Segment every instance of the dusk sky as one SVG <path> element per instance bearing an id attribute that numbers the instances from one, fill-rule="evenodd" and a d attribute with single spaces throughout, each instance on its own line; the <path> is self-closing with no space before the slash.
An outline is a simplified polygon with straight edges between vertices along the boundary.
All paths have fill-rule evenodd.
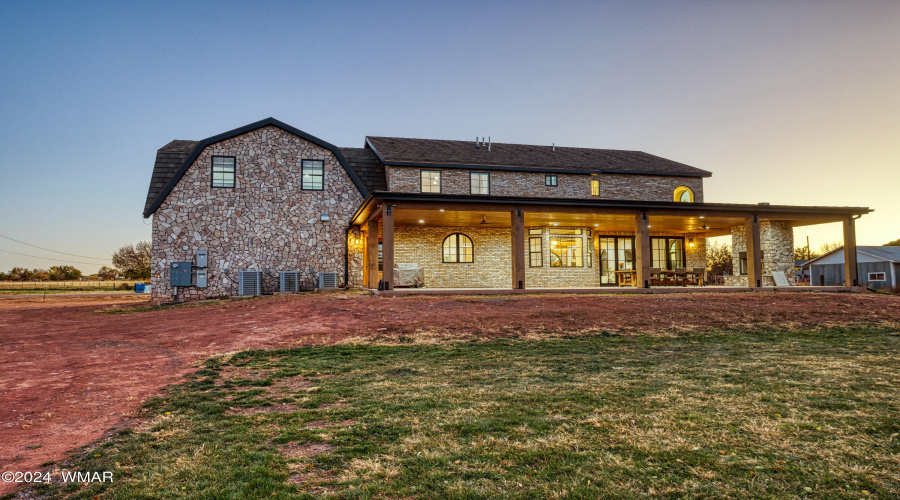
<path id="1" fill-rule="evenodd" d="M 175 138 L 199 140 L 271 116 L 339 146 L 361 147 L 366 135 L 472 140 L 479 135 L 503 142 L 640 150 L 714 172 L 704 185 L 706 202 L 870 206 L 876 212 L 858 220 L 858 244 L 880 245 L 900 235 L 900 2 L 507 2 L 249 2 L 245 3 L 17 2 L 0 2 L 0 235 L 83 257 L 60 255 L 0 238 L 0 269 L 70 264 L 93 274 L 105 259 L 121 245 L 150 239 L 150 220 L 141 219 L 156 150 Z M 839 224 L 794 230 L 798 245 L 808 234 L 812 247 L 842 238 Z"/>

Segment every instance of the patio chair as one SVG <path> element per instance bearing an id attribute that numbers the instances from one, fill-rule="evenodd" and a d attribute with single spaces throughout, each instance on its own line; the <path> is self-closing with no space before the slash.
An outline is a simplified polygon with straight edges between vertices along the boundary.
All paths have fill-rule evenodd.
<path id="1" fill-rule="evenodd" d="M 651 268 L 650 273 L 649 282 L 650 286 L 661 286 L 662 283 L 661 268 Z"/>
<path id="2" fill-rule="evenodd" d="M 674 268 L 674 284 L 677 286 L 686 286 L 687 278 L 687 268 L 680 267 L 682 268 Z"/>
<path id="3" fill-rule="evenodd" d="M 692 270 L 688 271 L 686 275 L 686 286 L 703 286 L 704 282 L 705 274 L 705 268 L 692 268 Z"/>

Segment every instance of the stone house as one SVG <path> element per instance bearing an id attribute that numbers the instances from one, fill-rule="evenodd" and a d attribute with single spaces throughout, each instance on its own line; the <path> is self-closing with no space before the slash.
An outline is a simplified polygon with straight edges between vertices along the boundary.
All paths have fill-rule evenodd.
<path id="1" fill-rule="evenodd" d="M 315 289 L 317 273 L 336 273 L 341 286 L 393 289 L 395 263 L 414 263 L 424 268 L 425 287 L 533 289 L 615 286 L 626 274 L 633 286 L 652 286 L 655 270 L 706 268 L 706 237 L 732 235 L 736 269 L 744 271 L 729 285 L 757 287 L 772 284 L 772 273 L 793 274 L 793 226 L 844 221 L 845 240 L 855 247 L 854 219 L 871 210 L 853 207 L 814 207 L 705 203 L 703 181 L 710 172 L 643 152 L 565 147 L 383 137 L 366 137 L 362 148 L 341 148 L 271 118 L 199 141 L 175 140 L 158 149 L 143 216 L 153 220 L 152 295 L 156 300 L 185 300 L 237 295 L 239 271 L 260 271 L 263 293 L 279 292 L 279 273 L 297 270 L 301 289 Z M 205 272 L 206 286 L 171 286 L 174 262 Z M 209 256 L 205 266 L 195 266 L 198 251 Z"/>

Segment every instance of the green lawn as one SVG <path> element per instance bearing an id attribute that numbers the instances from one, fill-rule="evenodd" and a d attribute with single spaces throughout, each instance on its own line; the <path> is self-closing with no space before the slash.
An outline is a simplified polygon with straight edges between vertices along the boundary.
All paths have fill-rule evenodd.
<path id="1" fill-rule="evenodd" d="M 422 345 L 312 347 L 286 351 L 248 352 L 209 361 L 205 368 L 141 410 L 146 421 L 94 448 L 81 451 L 68 469 L 115 472 L 113 485 L 39 486 L 38 491 L 52 496 L 76 492 L 75 497 L 156 498 L 280 498 L 327 495 L 343 498 L 586 498 L 611 497 L 851 498 L 900 497 L 900 337 L 895 331 L 833 330 L 824 332 L 691 334 L 678 336 L 597 336 L 540 341 L 510 340 Z"/>

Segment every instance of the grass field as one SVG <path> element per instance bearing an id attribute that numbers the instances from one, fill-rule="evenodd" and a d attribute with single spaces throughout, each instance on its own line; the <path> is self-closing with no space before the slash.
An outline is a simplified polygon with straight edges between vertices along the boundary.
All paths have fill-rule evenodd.
<path id="1" fill-rule="evenodd" d="M 135 498 L 281 498 L 328 495 L 344 498 L 590 498 L 605 497 L 856 498 L 900 496 L 900 363 L 900 335 L 892 330 L 829 330 L 812 333 L 732 332 L 662 336 L 596 336 L 539 341 L 513 339 L 422 346 L 405 337 L 395 345 L 360 345 L 245 352 L 208 361 L 203 369 L 143 407 L 135 427 L 124 430 L 59 467 L 70 470 L 115 472 L 113 484 L 40 485 L 34 492 L 55 496 Z"/>

